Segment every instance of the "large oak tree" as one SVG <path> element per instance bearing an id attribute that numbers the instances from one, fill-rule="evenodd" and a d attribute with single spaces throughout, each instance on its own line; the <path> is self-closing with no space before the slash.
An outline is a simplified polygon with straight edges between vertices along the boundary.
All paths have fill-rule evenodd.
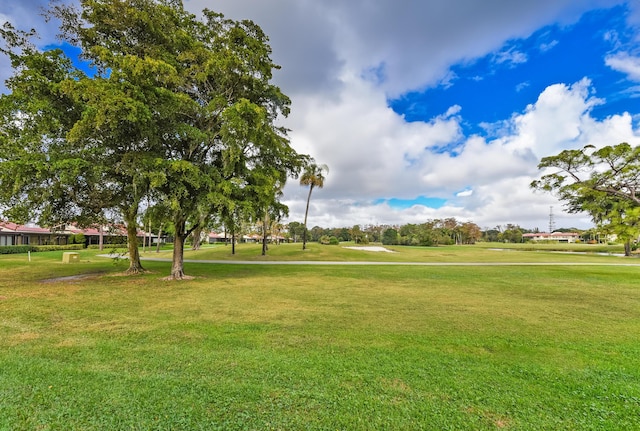
<path id="1" fill-rule="evenodd" d="M 80 47 L 84 59 L 90 61 L 96 71 L 91 77 L 72 70 L 62 81 L 62 93 L 79 111 L 66 127 L 58 130 L 60 142 L 73 148 L 71 153 L 82 150 L 89 154 L 88 163 L 76 169 L 75 174 L 86 171 L 88 189 L 101 197 L 91 202 L 103 202 L 102 207 L 117 211 L 127 224 L 130 234 L 130 256 L 138 265 L 130 271 L 140 270 L 135 232 L 140 202 L 150 193 L 168 209 L 168 217 L 173 225 L 174 249 L 171 279 L 184 278 L 183 259 L 184 241 L 193 230 L 198 228 L 203 213 L 219 211 L 229 203 L 229 189 L 250 180 L 253 170 L 263 172 L 266 165 L 280 179 L 298 173 L 307 160 L 291 148 L 284 129 L 275 125 L 278 117 L 289 113 L 289 99 L 270 82 L 276 65 L 270 59 L 271 52 L 266 35 L 251 21 L 234 21 L 205 9 L 201 19 L 185 10 L 179 0 L 81 0 L 80 6 L 56 5 L 50 13 L 61 20 L 62 37 L 66 43 Z M 84 205 L 78 190 L 69 203 L 82 209 Z M 51 176 L 59 180 L 57 171 Z"/>

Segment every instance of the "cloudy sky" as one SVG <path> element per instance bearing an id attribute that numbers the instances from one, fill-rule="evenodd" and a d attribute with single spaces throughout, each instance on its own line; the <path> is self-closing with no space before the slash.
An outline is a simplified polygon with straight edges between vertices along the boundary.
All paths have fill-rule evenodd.
<path id="1" fill-rule="evenodd" d="M 640 1 L 592 0 L 348 0 L 185 0 L 185 6 L 195 14 L 206 7 L 236 19 L 251 19 L 261 26 L 270 37 L 274 61 L 283 67 L 275 76 L 276 83 L 292 100 L 292 114 L 282 122 L 289 128 L 292 146 L 331 168 L 323 189 L 313 191 L 308 226 L 338 227 L 359 225 L 420 223 L 429 219 L 451 217 L 476 223 L 484 229 L 509 223 L 547 231 L 551 206 L 557 227 L 591 227 L 588 216 L 566 214 L 555 197 L 530 190 L 528 184 L 539 175 L 537 164 L 542 157 L 589 144 L 599 147 L 624 142 L 640 144 Z M 44 1 L 0 2 L 0 21 L 8 20 L 22 28 L 35 27 L 41 34 L 42 47 L 55 43 L 56 26 L 46 25 L 35 12 Z M 307 190 L 292 179 L 286 188 L 284 200 L 291 210 L 289 220 L 303 220 Z M 2 81 L 10 74 L 5 59 L 0 65 Z"/>

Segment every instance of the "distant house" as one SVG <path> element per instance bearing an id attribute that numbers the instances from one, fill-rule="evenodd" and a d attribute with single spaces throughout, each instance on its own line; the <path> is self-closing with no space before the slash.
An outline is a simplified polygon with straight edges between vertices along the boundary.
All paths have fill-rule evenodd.
<path id="1" fill-rule="evenodd" d="M 212 232 L 208 235 L 208 244 L 220 243 L 231 242 L 232 238 L 231 234 L 227 233 L 226 234 L 222 233 Z M 235 239 L 236 243 L 243 242 L 243 243 L 256 242 L 260 237 L 256 235 L 248 236 L 250 235 L 236 235 Z"/>
<path id="2" fill-rule="evenodd" d="M 100 237 L 102 234 L 104 244 L 111 244 L 126 243 L 127 234 L 125 226 L 111 226 L 102 228 L 102 233 L 100 228 L 81 228 L 72 225 L 60 226 L 53 228 L 44 228 L 31 223 L 24 225 L 17 224 L 12 222 L 6 222 L 0 221 L 0 246 L 23 245 L 65 245 L 69 243 L 69 237 L 72 235 L 83 234 L 85 237 L 85 245 L 98 245 Z M 140 241 L 150 236 L 145 232 L 139 229 L 137 235 Z M 158 241 L 157 235 L 151 235 L 152 242 Z"/>
<path id="3" fill-rule="evenodd" d="M 230 237 L 228 238 L 227 238 L 225 234 L 213 232 L 210 232 L 208 236 L 208 242 L 209 244 L 220 243 L 224 243 L 228 240 L 230 241 Z"/>
<path id="4" fill-rule="evenodd" d="M 23 245 L 49 245 L 47 244 L 63 245 L 67 243 L 65 235 L 61 235 L 53 232 L 49 229 L 43 228 L 33 224 L 21 225 L 11 222 L 0 222 L 0 246 Z"/>
<path id="5" fill-rule="evenodd" d="M 536 242 L 537 241 L 549 241 L 565 243 L 574 243 L 579 240 L 581 234 L 573 232 L 555 232 L 551 233 L 527 233 L 522 235 L 523 239 Z"/>
<path id="6" fill-rule="evenodd" d="M 231 236 L 228 232 L 226 235 L 222 233 L 212 232 L 207 236 L 209 244 L 229 242 L 231 241 Z M 257 234 L 253 234 L 249 235 L 236 235 L 236 243 L 242 242 L 243 243 L 262 243 L 262 236 Z M 278 235 L 273 237 L 268 235 L 267 240 L 270 242 L 282 242 L 286 239 L 282 236 Z"/>

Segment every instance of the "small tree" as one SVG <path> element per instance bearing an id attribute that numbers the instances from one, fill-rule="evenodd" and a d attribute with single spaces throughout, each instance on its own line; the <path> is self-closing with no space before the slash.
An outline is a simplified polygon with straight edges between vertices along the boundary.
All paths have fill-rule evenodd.
<path id="1" fill-rule="evenodd" d="M 294 243 L 297 242 L 298 238 L 303 236 L 304 229 L 304 225 L 302 223 L 293 221 L 289 223 L 288 227 L 289 235 Z"/>
<path id="2" fill-rule="evenodd" d="M 398 231 L 392 228 L 388 228 L 383 232 L 382 239 L 382 244 L 385 245 L 396 245 L 397 243 L 398 237 Z"/>
<path id="3" fill-rule="evenodd" d="M 362 228 L 358 225 L 354 225 L 350 230 L 351 236 L 353 240 L 356 244 L 364 242 L 365 234 L 361 229 Z"/>

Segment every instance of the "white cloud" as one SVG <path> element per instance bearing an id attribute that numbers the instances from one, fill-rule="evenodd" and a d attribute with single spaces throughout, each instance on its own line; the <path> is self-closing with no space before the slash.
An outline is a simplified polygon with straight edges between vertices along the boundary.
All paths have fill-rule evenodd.
<path id="1" fill-rule="evenodd" d="M 520 51 L 513 49 L 508 50 L 500 52 L 495 55 L 495 62 L 498 64 L 507 64 L 513 66 L 527 62 L 528 56 L 524 53 Z"/>
<path id="2" fill-rule="evenodd" d="M 536 103 L 527 107 L 525 113 L 514 118 L 513 123 L 516 128 L 517 136 L 511 138 L 511 146 L 522 149 L 530 149 L 536 156 L 541 157 L 555 153 L 562 149 L 574 147 L 580 144 L 585 128 L 591 120 L 588 114 L 593 107 L 603 102 L 599 99 L 591 96 L 591 84 L 588 79 L 584 79 L 572 85 L 557 84 L 547 87 L 540 95 Z"/>
<path id="3" fill-rule="evenodd" d="M 291 129 L 292 143 L 297 150 L 312 154 L 318 162 L 328 164 L 331 170 L 325 188 L 338 184 L 331 194 L 336 198 L 342 197 L 372 199 L 388 197 L 407 197 L 412 198 L 421 194 L 422 185 L 415 182 L 410 173 L 420 172 L 423 158 L 428 154 L 425 149 L 447 145 L 461 138 L 458 113 L 459 107 L 455 107 L 428 123 L 418 122 L 408 123 L 387 106 L 384 94 L 371 83 L 353 78 L 345 83 L 343 91 L 338 99 L 300 98 L 287 124 Z"/>
<path id="4" fill-rule="evenodd" d="M 627 53 L 620 53 L 606 57 L 605 61 L 606 65 L 615 70 L 627 75 L 629 79 L 636 81 L 640 81 L 640 57 L 631 56 Z"/>
<path id="5" fill-rule="evenodd" d="M 556 40 L 552 40 L 552 41 L 547 43 L 543 43 L 539 46 L 539 50 L 542 52 L 546 52 L 551 50 L 552 49 L 556 46 L 557 46 L 559 42 Z"/>
<path id="6" fill-rule="evenodd" d="M 562 212 L 562 204 L 551 195 L 533 191 L 529 187 L 530 182 L 540 174 L 537 167 L 540 158 L 568 148 L 579 148 L 590 143 L 599 147 L 625 141 L 640 145 L 640 135 L 629 114 L 625 113 L 598 121 L 591 116 L 591 110 L 599 101 L 593 94 L 590 81 L 585 79 L 570 85 L 558 84 L 547 87 L 534 103 L 502 124 L 504 130 L 500 137 L 490 141 L 478 136 L 461 137 L 459 127 L 461 110 L 455 109 L 429 123 L 406 123 L 386 107 L 379 91 L 373 87 L 362 86 L 359 95 L 343 93 L 339 103 L 309 110 L 302 124 L 294 120 L 294 144 L 303 135 L 322 156 L 319 160 L 333 167 L 324 188 L 311 198 L 314 206 L 309 216 L 312 225 L 331 226 L 350 226 L 354 224 L 423 222 L 430 218 L 454 217 L 475 222 L 482 227 L 492 227 L 499 224 L 518 223 L 525 227 L 547 229 L 549 207 L 553 206 L 558 226 L 588 227 L 589 221 L 585 215 L 567 215 Z M 414 198 L 418 196 L 440 197 L 449 200 L 445 206 L 435 209 L 418 206 L 403 210 L 392 209 L 386 204 L 374 205 L 375 200 L 382 197 Z M 303 215 L 305 190 L 293 182 L 285 190 L 293 221 Z M 433 149 L 442 145 L 446 138 L 458 143 L 455 156 L 447 152 L 433 153 Z M 400 155 L 409 151 L 418 158 L 410 165 Z M 344 89 L 354 89 L 350 83 Z"/>
<path id="7" fill-rule="evenodd" d="M 278 77 L 279 83 L 287 94 L 314 87 L 323 91 L 328 83 L 336 84 L 331 78 L 339 70 L 356 75 L 385 64 L 384 90 L 388 95 L 396 96 L 410 90 L 437 84 L 446 75 L 450 65 L 463 59 L 473 59 L 501 49 L 506 40 L 527 36 L 542 26 L 555 22 L 570 23 L 577 19 L 584 10 L 621 3 L 623 0 L 540 0 L 533 2 L 506 0 L 472 0 L 401 2 L 390 0 L 273 0 L 265 3 L 252 0 L 218 0 L 213 7 L 233 18 L 250 18 L 262 26 L 271 39 L 276 61 L 286 66 Z M 205 7 L 212 7 L 209 0 L 189 0 L 184 4 L 191 10 L 198 11 Z"/>

